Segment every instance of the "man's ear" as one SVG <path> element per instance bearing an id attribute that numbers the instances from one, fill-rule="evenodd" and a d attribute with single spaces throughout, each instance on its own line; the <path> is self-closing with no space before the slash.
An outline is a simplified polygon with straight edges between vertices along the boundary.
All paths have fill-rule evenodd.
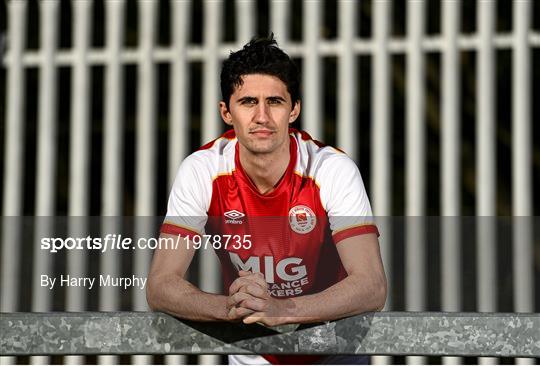
<path id="1" fill-rule="evenodd" d="M 294 122 L 295 122 L 299 115 L 301 110 L 301 103 L 299 99 L 294 105 L 293 109 L 291 110 L 289 118 L 289 122 L 290 124 Z"/>
<path id="2" fill-rule="evenodd" d="M 232 126 L 232 117 L 224 101 L 221 101 L 219 104 L 220 113 L 221 117 L 225 123 Z"/>

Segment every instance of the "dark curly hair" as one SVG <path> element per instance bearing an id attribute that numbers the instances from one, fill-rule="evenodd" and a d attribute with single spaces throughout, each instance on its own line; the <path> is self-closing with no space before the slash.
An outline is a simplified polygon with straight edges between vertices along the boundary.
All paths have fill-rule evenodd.
<path id="1" fill-rule="evenodd" d="M 228 58 L 223 63 L 220 79 L 221 92 L 223 100 L 229 109 L 229 104 L 230 98 L 236 87 L 243 85 L 242 76 L 252 74 L 263 74 L 278 77 L 286 86 L 288 91 L 291 96 L 293 107 L 300 99 L 300 80 L 298 68 L 286 53 L 278 47 L 277 43 L 272 34 L 267 38 L 254 38 L 249 42 L 240 50 L 236 52 L 231 52 Z"/>

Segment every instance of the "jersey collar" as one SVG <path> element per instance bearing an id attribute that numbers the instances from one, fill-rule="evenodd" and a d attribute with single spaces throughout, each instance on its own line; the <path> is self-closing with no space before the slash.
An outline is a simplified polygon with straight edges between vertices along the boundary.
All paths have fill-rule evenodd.
<path id="1" fill-rule="evenodd" d="M 235 148 L 235 162 L 236 170 L 241 178 L 251 190 L 261 197 L 274 197 L 283 191 L 288 189 L 292 181 L 291 178 L 294 173 L 297 161 L 298 153 L 297 154 L 298 147 L 297 142 L 290 130 L 290 158 L 289 163 L 285 172 L 278 182 L 274 189 L 270 192 L 266 194 L 261 194 L 243 168 L 240 162 L 239 140 L 238 139 Z"/>

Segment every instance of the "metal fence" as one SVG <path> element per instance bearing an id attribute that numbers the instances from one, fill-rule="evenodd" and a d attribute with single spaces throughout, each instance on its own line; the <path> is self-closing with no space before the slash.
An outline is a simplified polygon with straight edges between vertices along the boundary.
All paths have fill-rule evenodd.
<path id="1" fill-rule="evenodd" d="M 441 216 L 463 216 L 462 115 L 463 104 L 461 59 L 465 53 L 475 54 L 475 110 L 474 144 L 475 172 L 474 215 L 497 216 L 497 183 L 511 186 L 511 214 L 516 217 L 512 238 L 513 312 L 535 312 L 534 298 L 533 221 L 517 219 L 533 215 L 533 120 L 539 118 L 531 101 L 539 81 L 532 65 L 540 43 L 540 31 L 532 27 L 539 5 L 527 0 L 510 2 L 513 29 L 502 33 L 496 31 L 496 13 L 500 2 L 475 1 L 476 31 L 464 34 L 461 27 L 464 3 L 458 0 L 440 1 L 440 32 L 426 34 L 427 2 L 416 0 L 402 3 L 405 35 L 395 35 L 391 29 L 396 1 L 272 1 L 267 2 L 209 0 L 201 3 L 181 0 L 163 3 L 152 1 L 70 1 L 71 47 L 59 48 L 62 2 L 52 0 L 33 2 L 10 0 L 5 5 L 7 18 L 6 49 L 2 58 L 4 95 L 2 205 L 3 218 L 30 213 L 38 217 L 59 215 L 59 194 L 65 195 L 67 216 L 99 215 L 104 217 L 125 215 L 128 203 L 133 207 L 129 213 L 138 216 L 163 215 L 156 202 L 165 200 L 158 187 L 169 186 L 182 159 L 196 146 L 218 137 L 223 128 L 217 112 L 220 61 L 262 29 L 273 31 L 281 47 L 301 63 L 303 83 L 302 127 L 316 138 L 335 136 L 335 143 L 357 161 L 368 184 L 374 213 L 381 218 L 381 248 L 389 280 L 397 276 L 393 270 L 402 265 L 406 274 L 403 286 L 404 309 L 396 309 L 393 289 L 386 309 L 427 311 L 427 284 L 426 239 L 421 220 L 410 221 L 400 264 L 393 260 L 393 227 L 384 218 L 401 213 L 410 218 L 427 216 L 428 191 L 435 191 Z M 440 261 L 441 311 L 463 311 L 461 236 L 464 232 L 457 219 L 442 222 Z M 496 233 L 493 221 L 480 222 L 476 234 L 476 291 L 478 311 L 497 311 L 497 254 L 493 247 Z M 20 311 L 20 269 L 26 262 L 22 252 L 20 228 L 2 227 L 1 312 Z M 440 58 L 439 181 L 429 181 L 427 168 L 426 104 L 429 91 L 426 85 L 426 57 L 435 54 Z M 497 107 L 501 103 L 511 106 L 511 172 L 507 182 L 497 182 Z M 511 52 L 511 99 L 496 101 L 496 53 L 502 50 Z M 328 128 L 325 106 L 325 59 L 335 60 L 335 123 Z M 219 289 L 218 268 L 211 253 L 203 253 L 199 268 L 205 271 L 198 284 L 209 291 Z M 33 270 L 36 274 L 52 271 L 54 262 L 39 253 L 38 239 L 53 229 L 46 221 L 35 230 Z M 395 107 L 393 69 L 394 57 L 405 59 L 403 114 Z M 33 276 L 31 311 L 50 311 L 52 298 Z M 101 289 L 99 310 L 119 311 L 119 295 L 112 288 Z M 88 271 L 88 259 L 84 254 L 68 253 L 66 272 L 83 274 Z M 65 311 L 85 311 L 85 291 L 74 289 L 66 294 Z M 403 212 L 396 212 L 395 165 L 404 162 Z M 359 91 L 363 83 L 369 84 L 370 122 L 359 121 Z M 137 46 L 126 45 L 127 7 L 136 8 Z M 333 6 L 338 20 L 335 37 L 323 37 L 324 11 Z M 359 37 L 359 8 L 369 4 L 370 37 Z M 99 259 L 101 272 L 117 273 L 121 258 L 112 254 Z M 139 251 L 133 258 L 133 272 L 145 275 L 151 254 Z M 29 142 L 29 94 L 37 100 L 33 146 Z M 194 7 L 202 12 L 201 42 L 192 40 Z M 403 157 L 396 161 L 394 133 L 403 129 Z M 168 45 L 156 42 L 160 23 L 170 24 Z M 29 49 L 27 42 L 30 27 L 38 27 L 39 47 Z M 69 69 L 69 95 L 59 92 L 60 74 Z M 234 16 L 234 41 L 224 42 L 224 26 Z M 132 301 L 132 310 L 146 310 L 145 297 L 138 293 Z M 360 73 L 361 56 L 370 59 L 370 74 Z M 74 234 L 85 231 L 85 223 L 78 221 L 68 229 Z M 117 229 L 113 220 L 103 219 L 103 233 Z M 293 39 L 291 31 L 302 20 L 301 39 Z M 101 31 L 105 45 L 93 46 L 93 36 Z M 59 108 L 69 104 L 67 123 L 59 115 Z M 168 78 L 159 78 L 158 65 L 166 65 Z M 127 204 L 125 189 L 133 181 L 133 195 Z M 194 101 L 200 99 L 200 118 L 194 118 Z M 128 109 L 134 110 L 133 126 L 126 126 Z M 126 129 L 132 129 L 132 148 L 126 146 Z M 59 141 L 60 128 L 69 130 L 67 141 Z M 139 234 L 152 233 L 155 228 L 140 225 Z M 164 82 L 167 90 L 165 103 L 158 96 Z M 102 10 L 105 20 L 96 22 L 96 6 Z M 63 169 L 68 172 L 65 186 L 58 182 Z M 265 27 L 260 27 L 265 10 L 269 18 Z M 193 67 L 200 67 L 200 79 L 194 78 Z M 370 136 L 359 140 L 367 124 Z M 94 115 L 95 104 L 101 104 L 101 115 Z M 101 132 L 94 138 L 96 120 Z M 163 184 L 157 180 L 159 175 L 168 177 Z M 27 81 L 34 74 L 37 86 Z M 216 362 L 211 358 L 200 362 Z"/>
<path id="2" fill-rule="evenodd" d="M 259 325 L 229 324 L 228 332 L 223 332 L 223 323 L 193 322 L 183 321 L 159 312 L 85 312 L 81 313 L 55 312 L 51 313 L 2 313 L 0 320 L 0 329 L 4 335 L 0 342 L 0 354 L 11 355 L 33 355 L 40 354 L 59 355 L 82 354 L 90 355 L 111 353 L 123 355 L 130 355 L 143 352 L 149 354 L 173 354 L 177 353 L 196 354 L 244 354 L 261 353 L 286 355 L 293 353 L 327 355 L 332 354 L 443 355 L 476 356 L 480 355 L 503 356 L 540 357 L 540 337 L 536 331 L 540 324 L 540 314 L 492 313 L 455 313 L 389 312 L 367 313 L 332 322 L 306 325 L 291 324 L 275 327 L 271 329 Z"/>

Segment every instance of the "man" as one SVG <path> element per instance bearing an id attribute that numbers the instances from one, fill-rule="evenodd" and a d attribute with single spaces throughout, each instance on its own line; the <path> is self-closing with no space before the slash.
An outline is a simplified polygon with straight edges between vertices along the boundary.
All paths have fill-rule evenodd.
<path id="1" fill-rule="evenodd" d="M 200 321 L 241 321 L 272 326 L 290 323 L 305 323 L 327 321 L 383 308 L 386 297 L 386 282 L 377 239 L 378 231 L 372 220 L 372 212 L 358 168 L 345 153 L 315 141 L 306 133 L 288 128 L 298 117 L 301 109 L 298 70 L 289 57 L 270 39 L 253 39 L 241 50 L 231 54 L 224 63 L 221 75 L 222 100 L 219 106 L 222 119 L 233 129 L 186 158 L 180 167 L 170 195 L 167 215 L 161 230 L 162 238 L 183 238 L 183 244 L 174 249 L 156 249 L 149 276 L 147 296 L 150 307 L 182 318 Z M 215 248 L 222 267 L 225 295 L 205 293 L 184 279 L 196 249 L 201 248 L 204 241 Z M 230 363 L 284 362 L 291 363 L 306 361 L 301 358 L 266 356 L 229 356 Z M 308 362 L 325 361 L 311 357 Z M 335 363 L 345 363 L 342 358 Z"/>

